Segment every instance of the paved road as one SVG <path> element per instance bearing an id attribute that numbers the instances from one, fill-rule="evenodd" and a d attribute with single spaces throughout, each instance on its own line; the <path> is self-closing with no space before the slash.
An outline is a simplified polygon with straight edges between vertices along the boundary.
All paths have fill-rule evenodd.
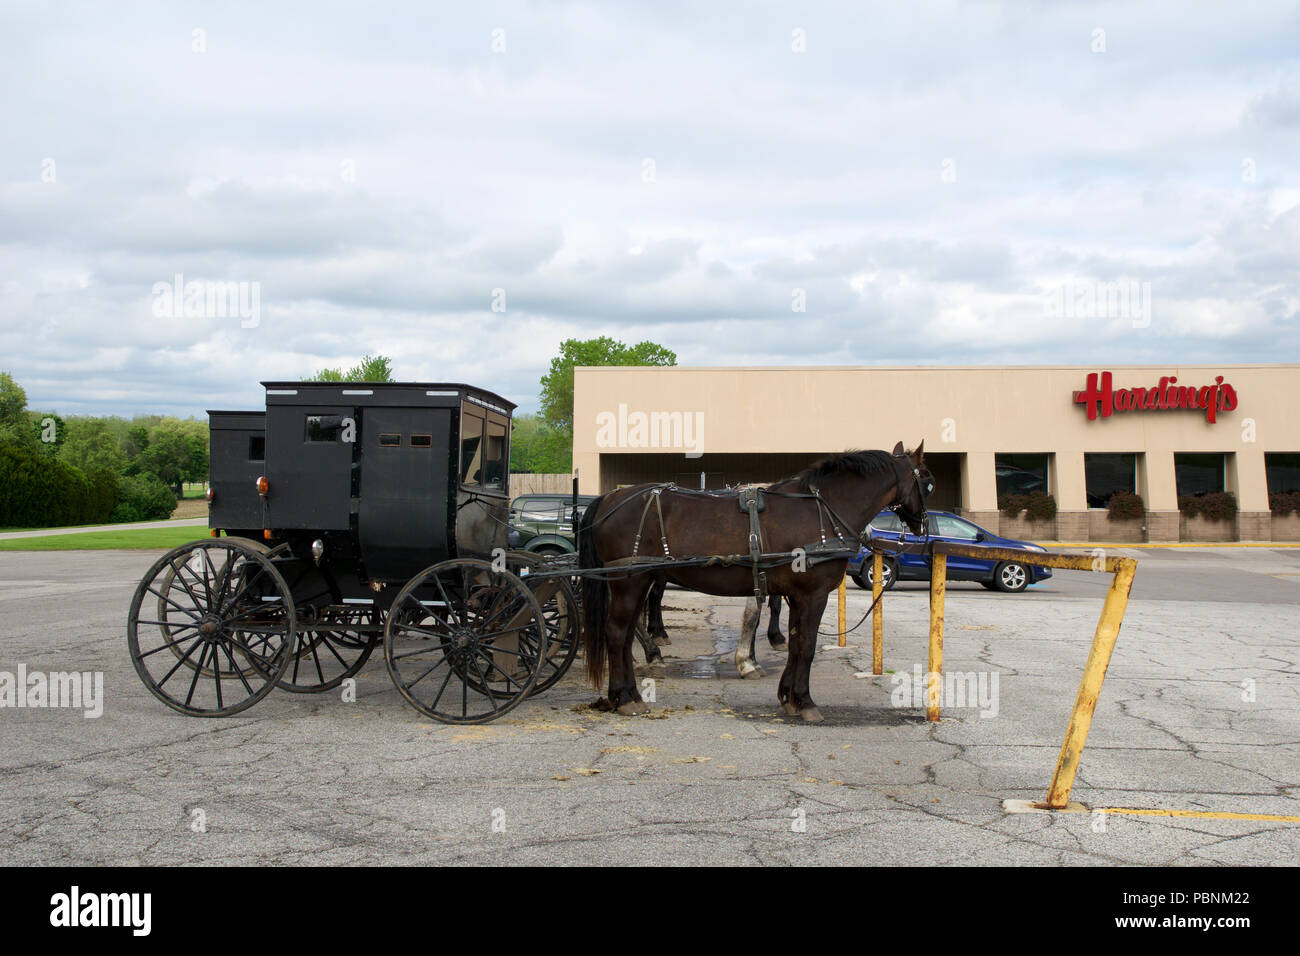
<path id="1" fill-rule="evenodd" d="M 737 634 L 738 602 L 679 592 L 668 596 L 673 658 L 657 681 L 653 718 L 625 719 L 585 709 L 596 695 L 574 675 L 495 724 L 465 729 L 433 724 L 409 709 L 391 688 L 382 660 L 374 659 L 360 677 L 358 700 L 276 693 L 236 719 L 198 720 L 166 710 L 141 686 L 124 651 L 123 622 L 133 586 L 154 555 L 140 552 L 0 553 L 0 671 L 103 670 L 107 705 L 98 720 L 70 710 L 0 709 L 0 863 L 579 863 L 1184 864 L 1300 862 L 1300 824 L 1245 820 L 1004 814 L 1004 798 L 1041 799 L 1051 773 L 1098 611 L 1103 580 L 1064 572 L 1051 585 L 1017 597 L 956 585 L 947 604 L 946 669 L 985 678 L 985 706 L 948 707 L 940 724 L 927 724 L 901 677 L 926 661 L 925 595 L 903 586 L 885 605 L 887 675 L 860 677 L 871 657 L 857 633 L 846 650 L 819 650 L 812 685 L 827 721 L 812 727 L 775 716 L 775 675 L 783 659 L 762 645 L 766 679 L 740 681 L 726 660 Z M 1292 552 L 1141 551 L 1137 583 L 1073 795 L 1090 805 L 1300 815 L 1300 641 L 1295 624 L 1300 572 Z M 850 588 L 851 622 L 866 609 L 866 595 Z"/>

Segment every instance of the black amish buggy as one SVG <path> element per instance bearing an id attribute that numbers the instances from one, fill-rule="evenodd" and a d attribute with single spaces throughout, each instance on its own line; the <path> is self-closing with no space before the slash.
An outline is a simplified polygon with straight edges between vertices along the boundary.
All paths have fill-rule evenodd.
<path id="1" fill-rule="evenodd" d="M 128 617 L 128 641 L 135 668 L 148 688 L 168 706 L 194 716 L 229 716 L 250 707 L 277 686 L 292 692 L 328 691 L 357 674 L 379 643 L 398 692 L 417 710 L 442 722 L 473 723 L 494 719 L 562 678 L 577 652 L 576 604 L 563 574 L 528 574 L 542 559 L 508 550 L 509 442 L 513 404 L 490 392 L 463 384 L 267 382 L 265 411 L 210 411 L 209 537 L 175 548 L 153 565 L 137 588 Z"/>

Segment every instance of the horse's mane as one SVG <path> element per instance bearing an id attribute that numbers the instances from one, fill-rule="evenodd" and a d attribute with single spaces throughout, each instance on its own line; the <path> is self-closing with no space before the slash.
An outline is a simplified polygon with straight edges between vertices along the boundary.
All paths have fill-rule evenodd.
<path id="1" fill-rule="evenodd" d="M 809 492 L 825 478 L 833 475 L 846 473 L 861 476 L 865 476 L 872 473 L 893 471 L 892 456 L 883 450 L 852 450 L 824 457 L 799 473 L 793 480 L 797 481 L 802 492 Z"/>

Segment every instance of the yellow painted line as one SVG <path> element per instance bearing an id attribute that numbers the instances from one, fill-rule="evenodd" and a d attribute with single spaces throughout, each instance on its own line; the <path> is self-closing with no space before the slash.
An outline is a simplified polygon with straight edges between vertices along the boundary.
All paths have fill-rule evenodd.
<path id="1" fill-rule="evenodd" d="M 1134 815 L 1181 817 L 1203 819 L 1228 819 L 1275 822 L 1300 823 L 1300 815 L 1257 814 L 1232 812 L 1162 809 L 1112 808 L 1097 808 L 1094 812 Z"/>

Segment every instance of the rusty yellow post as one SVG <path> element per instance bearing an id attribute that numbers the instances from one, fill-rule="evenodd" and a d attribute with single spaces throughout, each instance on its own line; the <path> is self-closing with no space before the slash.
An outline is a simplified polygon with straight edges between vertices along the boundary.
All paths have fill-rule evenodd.
<path id="1" fill-rule="evenodd" d="M 1115 574 L 1105 600 L 1047 797 L 1046 806 L 1051 809 L 1061 809 L 1066 807 L 1097 703 L 1098 698 L 1123 618 L 1136 568 L 1136 560 L 1129 558 L 1115 559 Z"/>
<path id="2" fill-rule="evenodd" d="M 934 553 L 932 557 L 930 596 L 930 636 L 927 677 L 927 721 L 939 721 L 942 679 L 944 607 L 946 584 L 946 554 Z"/>
<path id="3" fill-rule="evenodd" d="M 838 647 L 846 647 L 846 587 L 847 575 L 842 577 L 838 590 Z"/>
<path id="4" fill-rule="evenodd" d="M 881 553 L 873 550 L 872 595 L 874 604 L 872 629 L 873 635 L 873 674 L 880 676 L 883 672 L 883 637 L 882 596 L 883 586 L 882 582 L 883 564 Z"/>

